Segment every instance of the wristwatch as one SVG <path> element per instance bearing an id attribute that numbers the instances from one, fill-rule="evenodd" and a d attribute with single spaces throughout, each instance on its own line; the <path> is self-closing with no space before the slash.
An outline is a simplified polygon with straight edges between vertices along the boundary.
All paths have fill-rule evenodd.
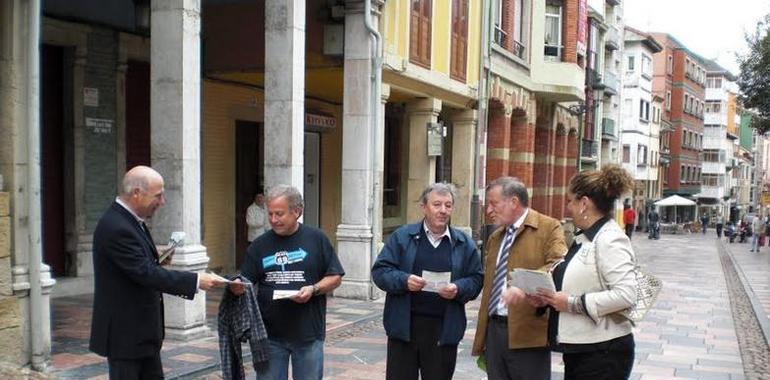
<path id="1" fill-rule="evenodd" d="M 320 293 L 320 287 L 318 285 L 314 284 L 311 286 L 313 287 L 313 291 L 312 295 L 315 296 L 319 295 Z"/>

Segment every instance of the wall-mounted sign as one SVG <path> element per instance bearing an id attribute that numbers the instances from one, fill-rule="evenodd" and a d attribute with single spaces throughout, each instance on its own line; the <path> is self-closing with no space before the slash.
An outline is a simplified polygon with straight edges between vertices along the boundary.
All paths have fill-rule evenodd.
<path id="1" fill-rule="evenodd" d="M 93 88 L 83 87 L 83 100 L 84 106 L 95 107 L 99 107 L 99 91 L 97 88 Z"/>
<path id="2" fill-rule="evenodd" d="M 443 152 L 443 130 L 444 128 L 442 124 L 429 122 L 426 126 L 427 126 L 427 152 L 428 156 L 441 156 Z"/>
<path id="3" fill-rule="evenodd" d="M 91 129 L 93 133 L 98 134 L 111 134 L 112 132 L 114 121 L 109 119 L 105 119 L 91 118 L 85 117 L 85 124 L 87 128 Z"/>
<path id="4" fill-rule="evenodd" d="M 305 128 L 309 130 L 324 131 L 333 130 L 336 126 L 337 121 L 335 117 L 328 115 L 313 113 L 305 112 Z"/>

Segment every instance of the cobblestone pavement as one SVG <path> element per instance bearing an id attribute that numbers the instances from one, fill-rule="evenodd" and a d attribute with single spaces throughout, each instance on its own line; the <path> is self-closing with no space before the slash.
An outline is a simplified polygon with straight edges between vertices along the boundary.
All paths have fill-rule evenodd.
<path id="1" fill-rule="evenodd" d="M 632 379 L 764 379 L 769 372 L 761 360 L 763 337 L 741 322 L 754 317 L 755 325 L 762 325 L 752 312 L 748 301 L 734 301 L 732 310 L 730 296 L 740 299 L 742 288 L 734 287 L 736 275 L 726 266 L 729 285 L 722 268 L 723 256 L 731 254 L 739 265 L 747 265 L 742 270 L 749 284 L 756 283 L 755 298 L 767 300 L 769 262 L 756 254 L 747 261 L 747 252 L 737 249 L 748 245 L 727 245 L 729 250 L 720 254 L 718 241 L 709 235 L 663 235 L 661 240 L 650 240 L 639 234 L 632 239 L 642 268 L 662 278 L 664 285 L 657 303 L 635 330 L 636 358 Z M 330 298 L 327 325 L 328 334 L 325 349 L 325 379 L 384 379 L 386 347 L 386 339 L 381 323 L 382 302 L 354 301 Z M 103 359 L 87 352 L 88 324 L 90 320 L 90 297 L 71 297 L 53 300 L 54 320 L 53 373 L 62 378 L 105 378 L 106 366 Z M 219 379 L 217 342 L 215 336 L 190 343 L 166 341 L 162 353 L 167 378 L 192 378 Z M 479 370 L 469 352 L 475 330 L 478 300 L 468 304 L 469 322 L 465 340 L 460 344 L 455 380 L 485 379 L 484 373 Z M 563 371 L 560 355 L 554 354 L 552 358 L 553 379 L 561 379 Z M 214 326 L 218 297 L 213 293 L 209 298 L 209 325 Z M 752 359 L 744 359 L 752 352 L 760 352 Z M 252 377 L 254 372 L 247 365 L 247 370 Z M 738 316 L 734 323 L 733 312 Z"/>

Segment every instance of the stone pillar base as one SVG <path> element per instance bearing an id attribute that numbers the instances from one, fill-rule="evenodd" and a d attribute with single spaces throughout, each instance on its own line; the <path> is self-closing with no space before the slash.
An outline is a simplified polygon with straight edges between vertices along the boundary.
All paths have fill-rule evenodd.
<path id="1" fill-rule="evenodd" d="M 337 231 L 338 253 L 339 259 L 343 263 L 346 274 L 340 287 L 335 290 L 334 294 L 341 297 L 366 300 L 372 298 L 372 290 L 374 287 L 371 281 L 370 272 L 373 261 L 371 255 L 372 234 L 371 226 L 359 225 L 350 225 L 340 224 Z"/>
<path id="2" fill-rule="evenodd" d="M 164 294 L 166 338 L 185 341 L 197 339 L 211 335 L 211 331 L 206 325 L 206 292 L 198 290 L 193 300 L 187 300 L 174 296 Z M 207 267 L 209 260 L 205 247 L 201 245 L 190 245 L 177 248 L 168 269 L 192 272 L 203 272 Z"/>
<path id="3" fill-rule="evenodd" d="M 78 277 L 93 276 L 94 272 L 93 265 L 93 249 L 91 241 L 85 242 L 80 241 L 77 245 L 75 254 L 76 262 L 76 271 L 75 275 Z"/>

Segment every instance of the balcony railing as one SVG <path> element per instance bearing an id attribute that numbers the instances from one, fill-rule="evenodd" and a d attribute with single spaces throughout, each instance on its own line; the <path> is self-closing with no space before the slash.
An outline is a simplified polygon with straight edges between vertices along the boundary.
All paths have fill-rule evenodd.
<path id="1" fill-rule="evenodd" d="M 598 158 L 598 148 L 594 141 L 586 139 L 582 139 L 581 154 L 581 158 Z"/>
<path id="2" fill-rule="evenodd" d="M 617 28 L 613 26 L 608 28 L 605 34 L 605 46 L 608 50 L 613 51 L 619 49 L 620 45 L 619 34 Z"/>
<path id="3" fill-rule="evenodd" d="M 506 43 L 508 37 L 506 32 L 503 30 L 495 26 L 494 31 L 494 39 L 495 43 L 499 45 L 504 47 Z"/>
<path id="4" fill-rule="evenodd" d="M 517 57 L 523 60 L 525 59 L 525 53 L 526 49 L 524 45 L 519 42 L 514 40 L 513 43 L 513 54 Z"/>
<path id="5" fill-rule="evenodd" d="M 615 130 L 615 120 L 605 117 L 602 120 L 602 138 L 605 139 L 615 140 L 617 137 Z"/>
<path id="6" fill-rule="evenodd" d="M 604 87 L 604 91 L 605 95 L 617 95 L 618 91 L 618 82 L 617 78 L 615 74 L 611 72 L 605 71 L 604 75 L 601 78 L 601 82 Z"/>

